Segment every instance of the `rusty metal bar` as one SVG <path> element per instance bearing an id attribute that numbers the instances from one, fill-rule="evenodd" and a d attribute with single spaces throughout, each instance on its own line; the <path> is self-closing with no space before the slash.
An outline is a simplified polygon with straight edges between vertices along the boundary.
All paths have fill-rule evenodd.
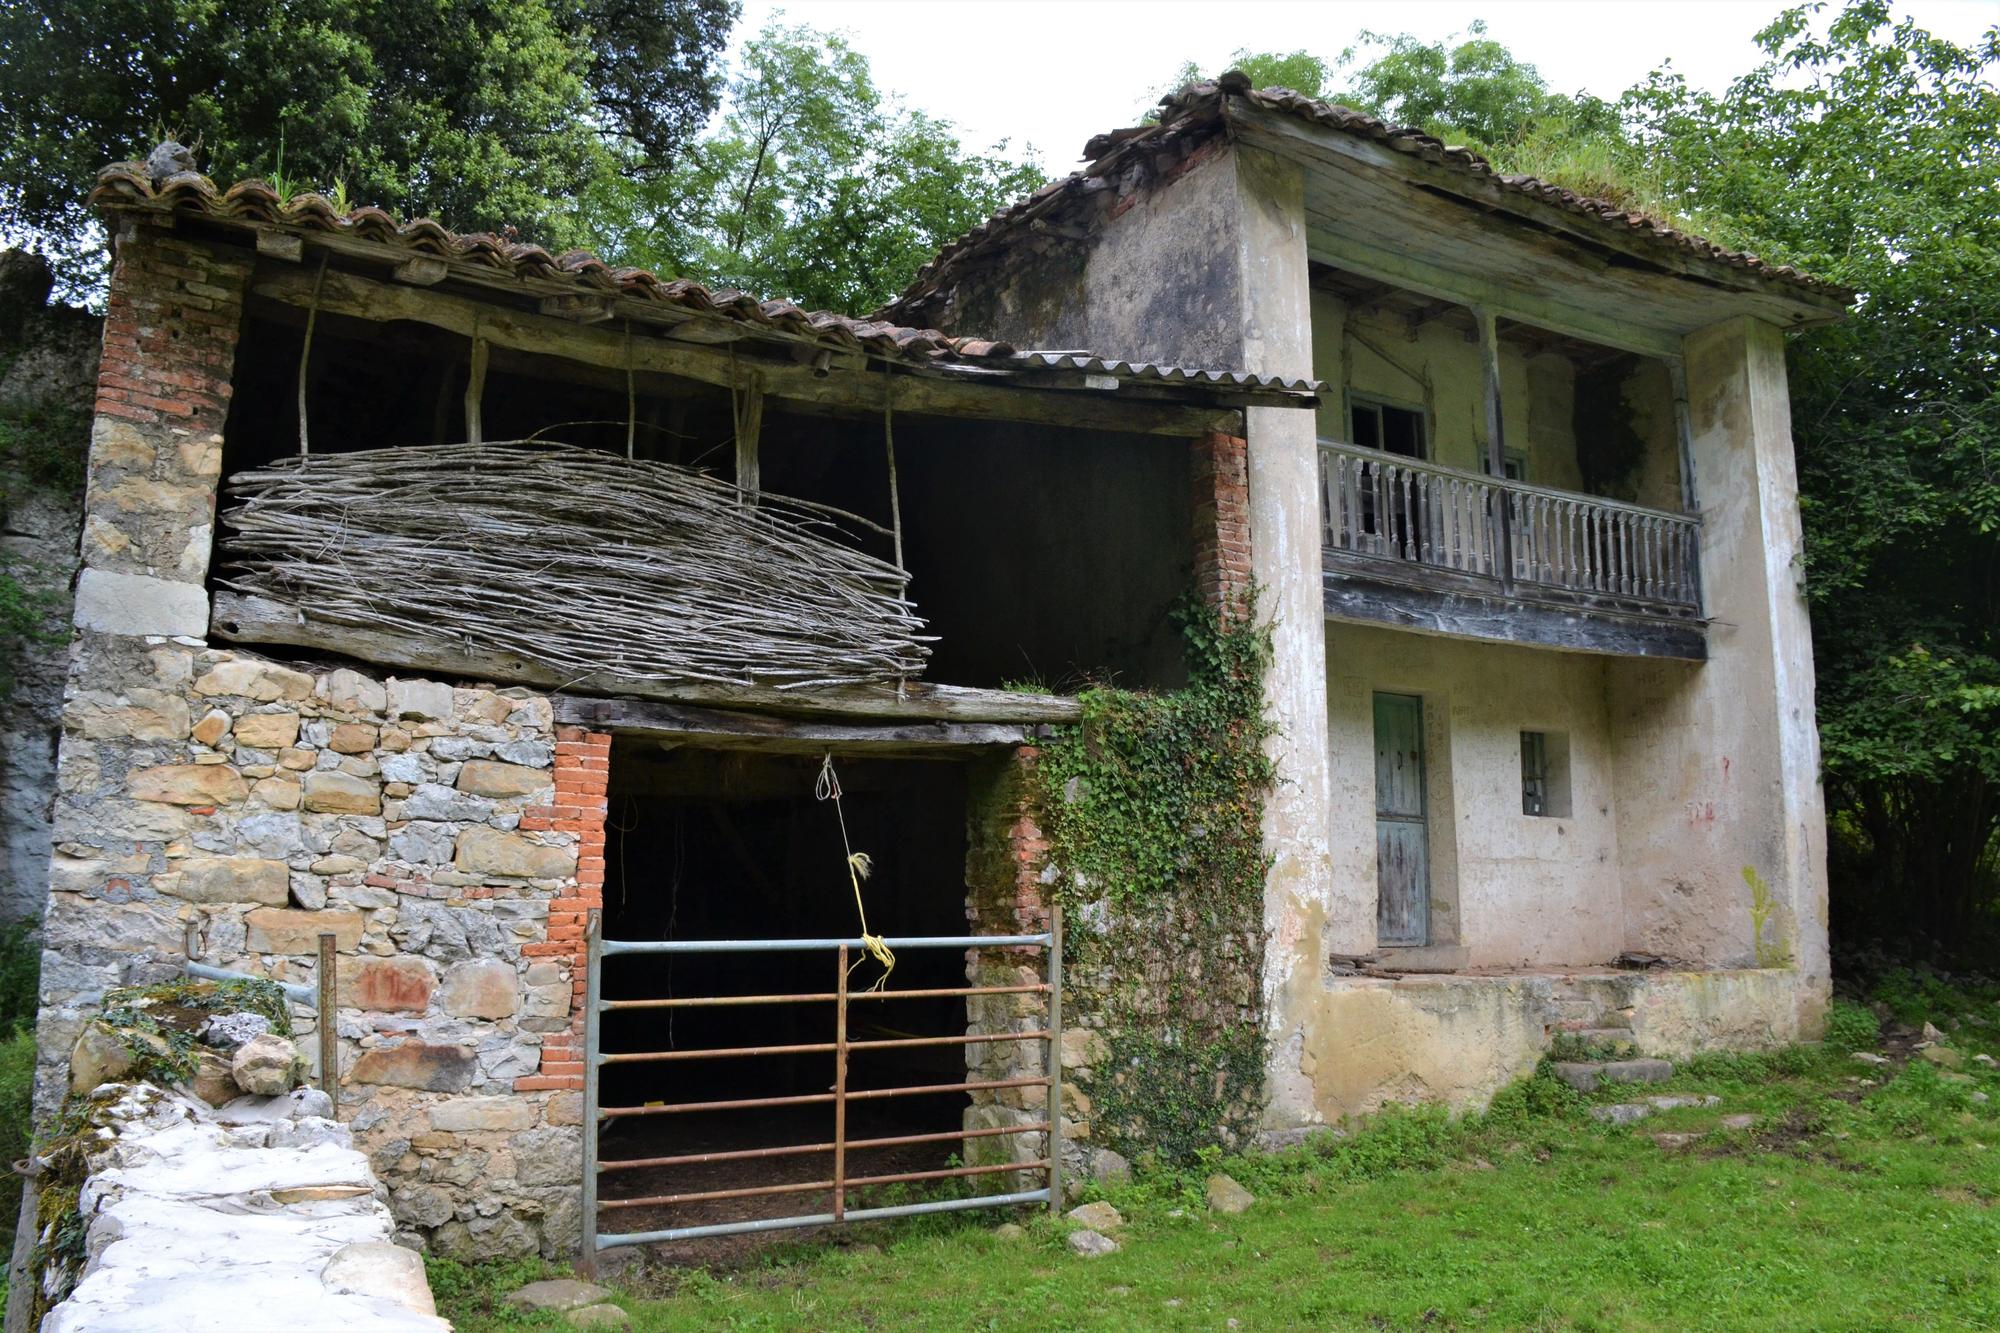
<path id="1" fill-rule="evenodd" d="M 603 1210 L 675 1205 L 719 1200 L 814 1192 L 834 1188 L 832 1179 L 796 1183 L 736 1188 L 600 1201 L 598 1207 Z"/>
<path id="2" fill-rule="evenodd" d="M 881 1039 L 851 1042 L 849 1047 L 854 1050 L 904 1048 L 995 1043 L 1016 1041 L 1045 1040 L 1051 1035 L 1042 1029 L 1035 1031 L 956 1035 L 933 1037 Z"/>
<path id="3" fill-rule="evenodd" d="M 730 1048 L 705 1048 L 648 1052 L 624 1052 L 601 1056 L 601 1062 L 606 1065 L 716 1058 L 732 1058 L 833 1052 L 836 1044 L 828 1042 Z"/>
<path id="4" fill-rule="evenodd" d="M 834 1003 L 838 998 L 835 993 L 810 993 L 603 1001 L 602 1008 L 606 1011 L 719 1007 L 803 1003 Z M 848 1001 L 910 999 L 953 998 L 995 994 L 1038 994 L 1047 991 L 1044 982 L 1031 985 L 920 989 L 901 991 L 868 991 L 848 994 Z"/>
<path id="5" fill-rule="evenodd" d="M 825 1105 L 834 1101 L 832 1092 L 774 1097 L 600 1108 L 600 1116 L 608 1117 L 686 1113 L 724 1110 L 755 1109 L 784 1106 Z M 1045 1075 L 1029 1078 L 993 1080 L 847 1092 L 848 1100 L 878 1099 L 909 1095 L 924 1095 L 1046 1085 Z"/>
<path id="6" fill-rule="evenodd" d="M 836 1221 L 844 1220 L 846 1179 L 846 1105 L 848 1062 L 847 1010 L 848 990 L 849 950 L 843 943 L 837 954 L 836 1046 L 834 1098 L 834 1157 L 833 1210 Z"/>
<path id="7" fill-rule="evenodd" d="M 320 933 L 317 940 L 316 1017 L 321 1090 L 329 1097 L 329 1118 L 339 1120 L 339 1068 L 337 1038 L 337 936 L 332 933 Z"/>
<path id="8" fill-rule="evenodd" d="M 1014 1162 L 891 1174 L 852 1178 L 847 1183 L 852 1187 L 956 1178 L 1012 1172 L 1039 1172 L 1050 1166 L 1047 1158 L 1024 1162 Z"/>
<path id="9" fill-rule="evenodd" d="M 1043 1085 L 1045 1080 L 1041 1077 L 1000 1080 L 973 1081 L 953 1084 L 929 1085 L 847 1092 L 848 1100 L 883 1099 L 903 1096 L 943 1094 L 962 1091 L 978 1091 Z"/>
<path id="10" fill-rule="evenodd" d="M 599 1173 L 630 1169 L 698 1165 L 729 1161 L 808 1155 L 833 1152 L 836 1144 L 829 1141 L 820 1143 L 690 1154 L 663 1157 L 599 1162 Z M 966 1129 L 864 1139 L 847 1139 L 845 1146 L 849 1151 L 1041 1132 L 1050 1128 L 1046 1121 L 1033 1124 Z"/>

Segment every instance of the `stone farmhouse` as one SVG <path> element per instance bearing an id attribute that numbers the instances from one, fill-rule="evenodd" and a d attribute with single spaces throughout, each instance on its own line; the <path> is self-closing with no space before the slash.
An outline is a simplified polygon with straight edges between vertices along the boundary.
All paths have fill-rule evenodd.
<path id="1" fill-rule="evenodd" d="M 1220 608 L 1259 588 L 1276 649 L 1267 684 L 1279 780 L 1266 805 L 1266 945 L 1254 1018 L 1268 1038 L 1261 1124 L 1275 1139 L 1402 1099 L 1477 1104 L 1571 1031 L 1616 1036 L 1654 1054 L 1811 1035 L 1827 1002 L 1826 877 L 1782 334 L 1841 314 L 1847 293 L 1522 178 L 1420 135 L 1231 77 L 1170 98 L 1159 123 L 1093 139 L 1089 164 L 951 245 L 886 312 L 856 320 L 301 196 L 122 164 L 94 192 L 114 241 L 56 789 L 40 1029 L 43 1114 L 63 1095 L 70 1045 L 107 989 L 211 968 L 319 987 L 330 1008 L 299 1026 L 410 1242 L 469 1257 L 593 1254 L 602 1234 L 676 1242 L 844 1202 L 847 1188 L 965 1176 L 1020 1200 L 1116 1162 L 1065 1076 L 1098 1059 L 1088 1012 L 1064 1024 L 1034 758 L 1088 680 L 1173 690 L 1190 669 L 1169 613 L 1188 591 Z M 871 931 L 896 938 L 895 1016 L 848 992 Z M 659 941 L 736 941 L 722 952 L 658 952 Z M 854 849 L 873 857 L 858 929 Z"/>

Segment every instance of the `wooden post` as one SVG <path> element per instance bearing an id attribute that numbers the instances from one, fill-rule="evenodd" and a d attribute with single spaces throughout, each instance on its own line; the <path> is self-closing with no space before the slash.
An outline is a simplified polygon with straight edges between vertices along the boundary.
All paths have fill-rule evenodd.
<path id="1" fill-rule="evenodd" d="M 323 291 L 329 254 L 325 254 L 315 277 L 308 311 L 297 376 L 297 404 L 299 439 L 299 452 L 302 456 L 309 453 L 308 391 L 310 358 L 321 295 Z"/>
<path id="2" fill-rule="evenodd" d="M 1499 540 L 1498 562 L 1503 588 L 1511 591 L 1514 578 L 1512 494 L 1506 487 L 1505 452 L 1502 405 L 1502 386 L 1496 317 L 1489 308 L 1474 308 L 1484 374 L 1485 411 L 1488 434 L 1487 460 L 1494 487 L 1491 493 L 1498 508 L 1496 523 Z"/>
<path id="3" fill-rule="evenodd" d="M 318 967 L 316 986 L 320 1086 L 332 1104 L 330 1118 L 339 1119 L 339 1080 L 337 1038 L 337 936 L 331 932 L 318 935 Z"/>
<path id="4" fill-rule="evenodd" d="M 1667 359 L 1670 381 L 1679 464 L 1681 499 L 1684 513 L 1699 518 L 1700 506 L 1694 468 L 1691 412 L 1684 359 L 1676 356 Z M 1698 536 L 1685 539 L 1686 547 L 1684 577 L 1688 585 L 1687 590 L 1699 611 L 1706 606 L 1699 554 Z"/>
<path id="5" fill-rule="evenodd" d="M 736 416 L 736 484 L 746 497 L 754 500 L 761 488 L 760 453 L 760 440 L 764 393 L 762 379 L 752 374 L 743 389 Z"/>
<path id="6" fill-rule="evenodd" d="M 483 441 L 482 406 L 484 384 L 487 370 L 489 347 L 486 341 L 475 334 L 472 340 L 469 374 L 464 406 L 468 442 L 477 445 Z"/>

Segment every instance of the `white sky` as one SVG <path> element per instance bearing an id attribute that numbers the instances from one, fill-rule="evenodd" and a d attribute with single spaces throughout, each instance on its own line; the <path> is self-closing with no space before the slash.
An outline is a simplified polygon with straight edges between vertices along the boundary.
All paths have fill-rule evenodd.
<path id="1" fill-rule="evenodd" d="M 1047 170 L 1068 171 L 1090 134 L 1135 123 L 1156 90 L 1190 58 L 1209 71 L 1221 68 L 1233 52 L 1306 49 L 1331 61 L 1365 28 L 1438 40 L 1483 17 L 1492 36 L 1539 70 L 1552 89 L 1614 98 L 1667 58 L 1696 85 L 1718 90 L 1756 61 L 1751 36 L 1781 10 L 1784 0 L 1407 0 L 1390 5 L 1343 0 L 745 0 L 737 39 L 762 27 L 774 15 L 843 32 L 870 59 L 877 86 L 957 125 L 967 147 L 983 148 L 1003 138 L 1033 146 Z M 2000 0 L 1900 0 L 1896 7 L 1939 35 L 1966 45 L 2000 18 Z"/>

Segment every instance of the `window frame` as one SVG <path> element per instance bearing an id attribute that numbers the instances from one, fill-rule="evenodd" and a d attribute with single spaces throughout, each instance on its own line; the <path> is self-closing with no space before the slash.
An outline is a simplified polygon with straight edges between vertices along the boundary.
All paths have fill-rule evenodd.
<path id="1" fill-rule="evenodd" d="M 1395 455 L 1429 462 L 1433 451 L 1432 429 L 1428 411 L 1423 404 L 1372 393 L 1349 390 L 1346 395 L 1346 437 L 1349 444 L 1358 447 L 1371 447 L 1383 452 L 1392 452 L 1378 442 L 1386 439 L 1385 422 L 1380 414 L 1385 409 L 1406 413 L 1414 418 L 1417 429 L 1418 452 L 1413 455 Z M 1355 424 L 1358 409 L 1372 409 L 1377 417 L 1376 446 L 1361 446 L 1357 439 Z"/>

